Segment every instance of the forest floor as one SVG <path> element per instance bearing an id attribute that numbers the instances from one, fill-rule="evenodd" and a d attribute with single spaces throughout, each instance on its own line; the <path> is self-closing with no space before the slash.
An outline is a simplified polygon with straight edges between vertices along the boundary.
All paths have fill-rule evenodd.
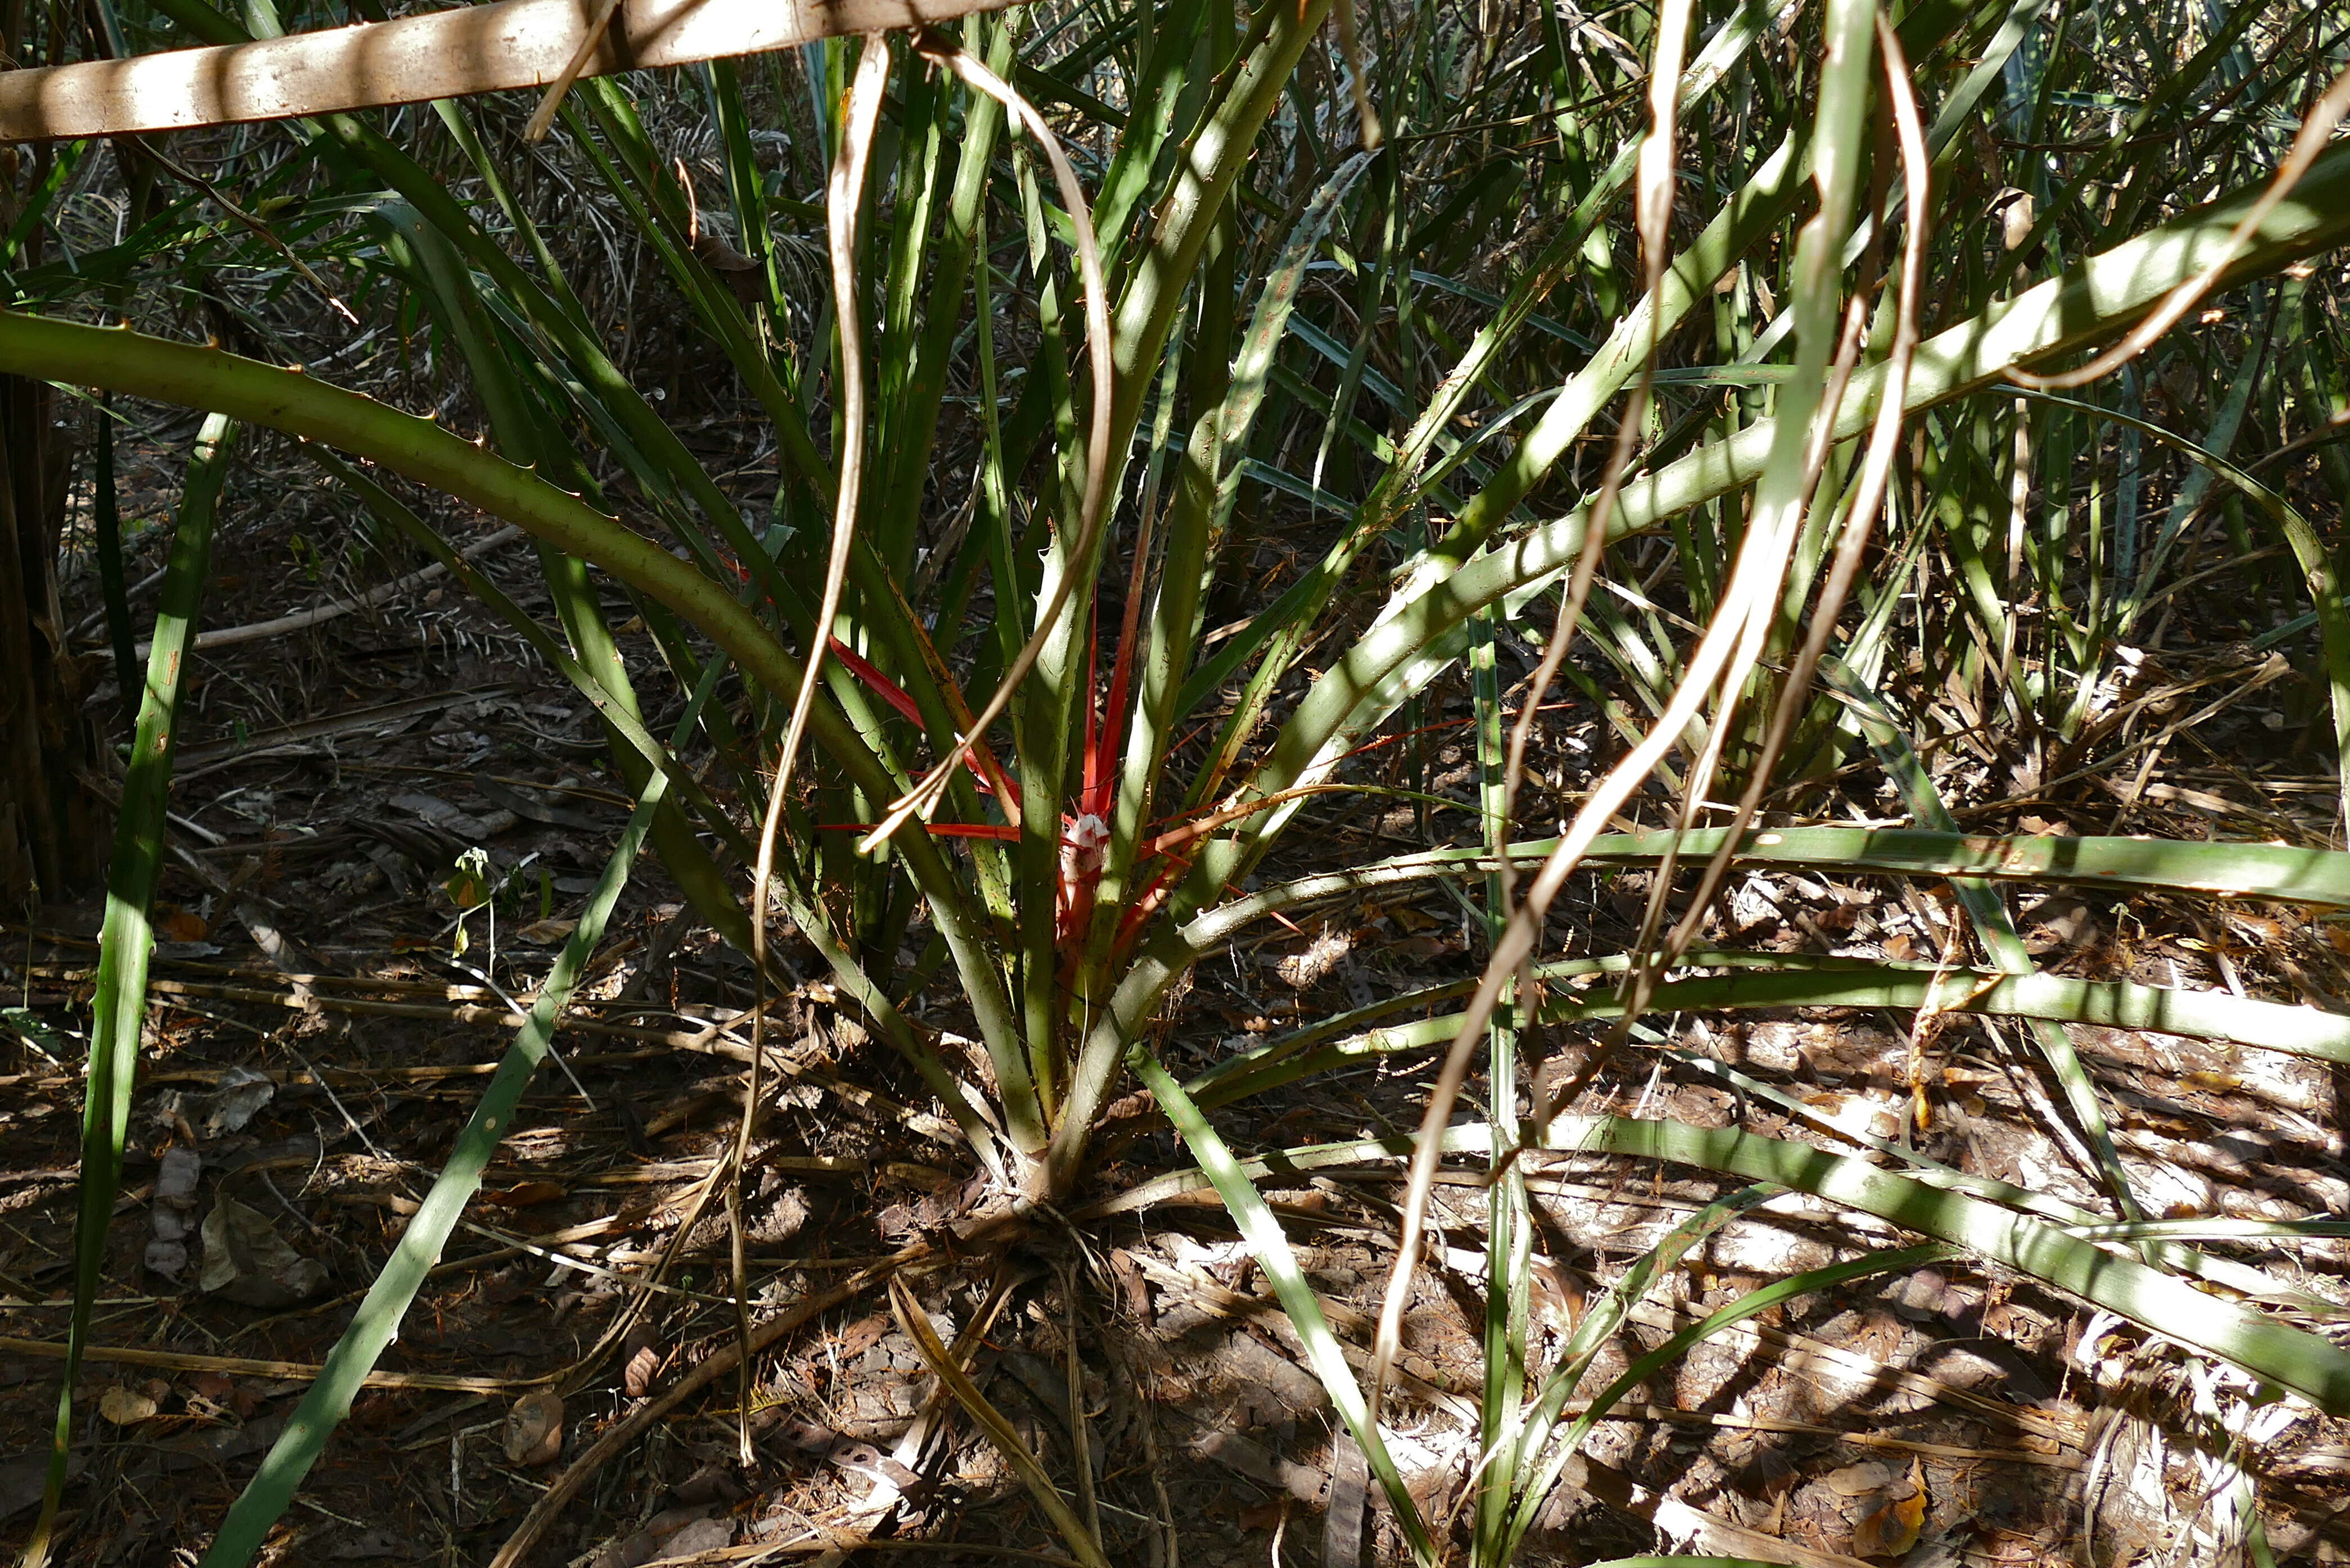
<path id="1" fill-rule="evenodd" d="M 552 1487 L 566 1500 L 523 1558 L 528 1564 L 790 1562 L 868 1547 L 941 1563 L 1066 1557 L 1003 1458 L 941 1393 L 867 1270 L 912 1245 L 930 1254 L 915 1289 L 942 1337 L 969 1336 L 972 1379 L 1100 1531 L 1116 1561 L 1160 1568 L 1401 1562 L 1400 1542 L 1264 1282 L 1211 1192 L 1120 1198 L 1189 1162 L 1137 1106 L 1077 1206 L 1003 1250 L 961 1244 L 976 1171 L 934 1105 L 787 944 L 784 961 L 808 978 L 768 1027 L 769 1085 L 739 1210 L 753 1323 L 792 1322 L 752 1366 L 668 1396 L 736 1344 L 725 1199 L 709 1180 L 734 1140 L 749 1057 L 749 968 L 693 924 L 648 859 L 478 1200 L 268 1551 L 275 1563 L 486 1563 Z M 129 1159 L 77 1420 L 63 1563 L 190 1563 L 274 1440 L 450 1147 L 628 815 L 585 703 L 463 597 L 428 582 L 362 610 L 203 653 L 178 756 L 173 842 Z M 1530 1546 L 1530 1559 L 1574 1563 L 1668 1549 L 1828 1568 L 2227 1561 L 2246 1532 L 2216 1500 L 2241 1388 L 2193 1386 L 2177 1347 L 1994 1270 L 1953 1263 L 1790 1303 L 1652 1378 L 1596 1429 Z M 1780 1087 L 1805 1114 L 1733 1096 L 1658 1054 L 1602 1091 L 1626 1107 L 1828 1142 L 1835 1127 L 1906 1138 L 1964 1170 L 2093 1204 L 2096 1190 L 2020 1039 L 1978 1019 L 1817 1010 L 1656 1021 L 1679 1044 Z M 84 899 L 3 929 L 0 1104 L 0 1532 L 22 1532 L 38 1499 L 71 1294 L 79 1063 L 100 907 Z M 2125 1031 L 2073 1029 L 2150 1210 L 2290 1220 L 2350 1215 L 2341 1074 L 2301 1058 Z M 1476 971 L 1482 941 L 1444 892 L 1343 910 L 1204 966 L 1166 1037 L 1171 1063 L 1194 1067 L 1306 1020 Z M 2209 910 L 2056 888 L 2020 901 L 2026 940 L 2051 971 L 2319 1002 L 2350 992 L 2350 934 L 2282 907 Z M 1442 1511 L 1475 1460 L 1484 1193 L 1463 1170 L 1439 1189 L 1439 1244 L 1418 1275 L 1392 1424 L 1410 1485 Z M 1970 828 L 2323 840 L 2331 784 L 2278 743 L 2152 769 L 2127 801 L 2093 781 L 1981 813 Z M 1555 1349 L 1600 1281 L 1727 1188 L 1693 1175 L 1655 1181 L 1591 1156 L 1539 1167 L 1534 1347 Z M 262 450 L 219 546 L 206 628 L 254 625 L 335 598 L 348 526 L 290 452 Z M 1829 953 L 1935 958 L 1951 925 L 1937 888 L 1750 874 L 1722 903 L 1723 941 Z M 1600 1360 L 1588 1392 L 1691 1314 L 1891 1231 L 1783 1197 L 1713 1236 Z M 1359 1345 L 1394 1254 L 1399 1167 L 1369 1161 L 1267 1185 L 1344 1336 Z M 2350 1550 L 2350 1435 L 2297 1406 L 2257 1477 L 2274 1557 L 2339 1563 Z M 1432 1064 L 1425 1053 L 1276 1095 L 1226 1128 L 1243 1150 L 1379 1136 L 1411 1127 Z M 1639 913 L 1639 877 L 1587 873 L 1556 927 L 1583 952 L 1620 947 Z M 2350 1319 L 2350 1241 L 2250 1256 Z M 2227 679 L 2238 647 L 2182 618 L 2163 657 L 2171 680 Z M 481 846 L 513 896 L 464 915 L 444 885 L 452 851 Z M 1309 836 L 1336 858 L 1416 826 L 1373 814 Z M 155 457 L 130 472 L 135 523 L 168 514 L 170 478 Z M 526 604 L 536 566 L 518 540 L 482 559 Z M 1439 792 L 1472 788 L 1456 747 L 1434 757 Z M 98 641 L 94 586 L 76 580 L 72 609 Z M 111 737 L 122 729 L 108 684 L 89 710 Z"/>

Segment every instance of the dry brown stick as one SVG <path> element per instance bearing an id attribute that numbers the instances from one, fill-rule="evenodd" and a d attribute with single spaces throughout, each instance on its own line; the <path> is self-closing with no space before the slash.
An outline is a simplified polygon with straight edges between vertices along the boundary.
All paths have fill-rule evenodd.
<path id="1" fill-rule="evenodd" d="M 1841 1553 L 1817 1551 L 1726 1521 L 1665 1493 L 1649 1490 L 1613 1468 L 1578 1453 L 1571 1457 L 1561 1477 L 1562 1486 L 1580 1491 L 1610 1507 L 1653 1522 L 1665 1533 L 1688 1538 L 1698 1552 L 1785 1563 L 1794 1568 L 1868 1568 L 1864 1560 Z"/>
<path id="2" fill-rule="evenodd" d="M 444 575 L 447 568 L 440 563 L 434 563 L 348 599 L 335 601 L 303 611 L 292 612 L 268 620 L 201 632 L 192 645 L 197 653 L 243 644 L 317 626 L 358 611 L 380 606 Z M 471 560 L 524 535 L 524 530 L 511 524 L 472 544 L 461 553 Z M 149 644 L 138 645 L 138 657 L 145 658 Z"/>
<path id="3" fill-rule="evenodd" d="M 226 1336 L 229 1343 L 265 1331 L 283 1322 L 330 1313 L 359 1303 L 368 1293 L 367 1287 L 323 1299 L 250 1321 Z M 504 1262 L 522 1253 L 519 1247 L 501 1247 L 456 1258 L 442 1258 L 427 1271 L 427 1278 L 437 1279 Z M 546 1233 L 536 1239 L 542 1244 L 555 1244 L 592 1238 L 627 1228 L 632 1215 L 624 1213 Z M 377 1205 L 395 1214 L 412 1214 L 417 1206 L 412 1200 L 386 1195 Z M 356 1205 L 365 1200 L 362 1195 L 329 1194 L 326 1201 Z M 515 1381 L 508 1386 L 525 1386 L 547 1383 L 560 1373 Z"/>
<path id="4" fill-rule="evenodd" d="M 493 1559 L 488 1568 L 515 1568 L 591 1477 L 691 1396 L 735 1367 L 747 1350 L 753 1355 L 828 1310 L 851 1299 L 910 1260 L 893 1259 L 887 1264 L 868 1270 L 826 1291 L 804 1299 L 754 1330 L 747 1342 L 733 1341 L 720 1346 L 667 1392 L 646 1402 L 601 1436 L 552 1483 Z"/>
<path id="5" fill-rule="evenodd" d="M 899 1485 L 884 1478 L 849 1516 L 850 1522 L 837 1523 L 828 1530 L 829 1544 L 817 1557 L 816 1568 L 840 1568 L 849 1555 L 869 1544 L 881 1544 L 876 1534 L 895 1521 L 906 1494 Z M 948 1356 L 954 1367 L 967 1373 L 1018 1282 L 1003 1256 L 998 1256 L 990 1292 L 957 1335 Z M 936 1377 L 913 1422 L 889 1456 L 899 1466 L 918 1471 L 924 1463 L 924 1450 L 949 1435 L 947 1417 L 954 1397 L 946 1381 Z"/>
<path id="6" fill-rule="evenodd" d="M 547 88 L 540 103 L 525 127 L 523 140 L 533 145 L 544 140 L 568 90 L 587 67 L 609 30 L 618 7 L 618 0 L 594 0 L 586 32 L 564 68 Z"/>
<path id="7" fill-rule="evenodd" d="M 1761 1345 L 1835 1362 L 1871 1378 L 1873 1382 L 1927 1397 L 2061 1446 L 2079 1448 L 2083 1439 L 2078 1432 L 2045 1416 L 1924 1375 L 1892 1366 L 1880 1360 L 1794 1332 L 1750 1322 L 1730 1325 L 1721 1331 L 1721 1338 Z M 1669 1330 L 1681 1329 L 1696 1319 L 1693 1314 L 1659 1303 L 1640 1303 L 1627 1313 L 1634 1322 Z"/>
<path id="8" fill-rule="evenodd" d="M 150 989 L 161 1001 L 178 997 L 241 1002 L 296 1011 L 321 1011 L 359 1015 L 498 1025 L 519 1025 L 526 1016 L 502 1005 L 486 1006 L 469 1002 L 443 1004 L 378 1001 L 367 998 L 315 994 L 306 999 L 286 992 L 254 987 L 157 978 L 150 981 Z M 733 1021 L 697 1031 L 664 1030 L 567 1017 L 563 1025 L 567 1031 L 647 1042 L 704 1054 L 747 1059 L 748 1045 L 733 1045 L 723 1038 Z"/>
<path id="9" fill-rule="evenodd" d="M 321 1084 L 340 1087 L 368 1088 L 389 1082 L 426 1084 L 494 1075 L 496 1062 L 407 1066 L 265 1068 L 241 1070 L 254 1072 L 281 1086 Z M 182 1068 L 141 1075 L 141 1083 L 151 1085 L 186 1084 L 218 1085 L 230 1068 Z M 573 1066 L 618 1065 L 659 1059 L 670 1054 L 662 1049 L 568 1055 Z"/>
<path id="10" fill-rule="evenodd" d="M 746 1347 L 739 1339 L 721 1346 L 667 1393 L 650 1400 L 603 1436 L 556 1480 L 489 1564 L 489 1568 L 515 1568 L 560 1511 L 597 1470 L 652 1426 L 666 1418 L 686 1397 L 733 1369 Z M 804 1299 L 754 1330 L 746 1351 L 754 1355 L 813 1318 L 857 1296 L 875 1283 L 918 1265 L 936 1263 L 940 1255 L 929 1242 L 918 1242 L 876 1262 L 831 1290 Z M 1027 1210 L 1015 1208 L 977 1221 L 957 1234 L 954 1255 L 968 1259 L 983 1252 L 992 1255 L 1030 1218 Z"/>
<path id="11" fill-rule="evenodd" d="M 2046 1452 L 2017 1448 L 1984 1449 L 1939 1444 L 1773 1417 L 1694 1411 L 1651 1405 L 1620 1404 L 1602 1420 L 1624 1422 L 1656 1422 L 1825 1438 L 1853 1446 L 1974 1463 L 2008 1463 L 2070 1470 L 2081 1469 L 2084 1461 L 2078 1453 Z M 1571 1402 L 1560 1411 L 1563 1417 L 1580 1417 L 1587 1407 L 1582 1402 Z"/>
<path id="12" fill-rule="evenodd" d="M 519 1025 L 524 1016 L 504 1007 L 389 1002 L 353 998 L 312 996 L 307 1003 L 279 992 L 154 979 L 149 988 L 157 1004 L 175 1006 L 174 996 L 240 1002 L 294 1010 L 414 1018 L 497 1026 Z M 794 1065 L 770 1048 L 764 1058 L 779 1071 L 818 1086 L 867 1111 L 894 1119 L 917 1134 L 953 1147 L 962 1147 L 962 1133 L 946 1118 L 912 1107 L 822 1070 Z M 731 1034 L 748 1014 L 691 1031 L 649 1029 L 567 1016 L 563 1027 L 575 1033 L 629 1040 L 742 1062 L 752 1060 L 752 1047 Z M 432 1069 L 430 1074 L 454 1076 L 494 1073 L 496 1064 Z M 637 1054 L 608 1054 L 573 1061 L 619 1061 L 641 1059 Z M 36 1004 L 64 1005 L 64 999 L 36 993 Z M 329 1069 L 328 1075 L 366 1073 L 365 1069 Z M 385 1074 L 419 1075 L 419 1070 L 386 1069 Z"/>
<path id="13" fill-rule="evenodd" d="M 826 1539 L 811 1539 L 777 1544 L 746 1543 L 693 1559 L 712 1563 L 763 1561 L 771 1556 L 794 1555 L 820 1556 L 837 1551 L 887 1550 L 949 1552 L 1004 1557 L 1048 1564 L 1057 1568 L 1083 1568 L 1072 1558 L 1050 1552 L 996 1543 L 912 1538 L 858 1539 L 846 1545 L 835 1537 L 854 1532 L 832 1531 Z"/>
<path id="14" fill-rule="evenodd" d="M 561 1386 L 567 1392 L 586 1386 L 603 1359 L 623 1345 L 629 1334 L 644 1319 L 655 1294 L 670 1289 L 664 1283 L 667 1274 L 683 1254 L 718 1186 L 736 1167 L 731 1147 L 726 1157 L 700 1162 L 693 1186 L 669 1241 L 657 1251 L 650 1272 L 630 1282 L 634 1287 L 629 1301 L 587 1353 L 564 1372 Z M 747 1379 L 749 1332 L 738 1315 L 740 1363 Z M 747 1389 L 740 1401 L 747 1423 Z M 742 1254 L 738 1245 L 732 1250 L 738 1263 Z M 752 1459 L 746 1451 L 743 1460 L 747 1467 Z M 743 1294 L 738 1283 L 737 1303 Z"/>
<path id="15" fill-rule="evenodd" d="M 277 1360 L 218 1356 L 133 1347 L 90 1345 L 82 1350 L 84 1359 L 94 1363 L 154 1367 L 167 1370 L 214 1372 L 226 1375 L 314 1380 L 323 1369 L 318 1365 Z M 530 1386 L 544 1378 L 490 1378 L 378 1370 L 367 1374 L 363 1387 L 418 1389 L 494 1395 Z M 0 1351 L 50 1359 L 65 1359 L 68 1349 L 64 1344 L 0 1335 Z"/>
<path id="16" fill-rule="evenodd" d="M 175 767 L 175 778 L 192 777 L 196 770 L 209 771 L 219 764 L 248 761 L 279 746 L 356 732 L 378 725 L 405 722 L 430 713 L 510 692 L 516 688 L 504 682 L 479 688 L 410 699 L 294 723 L 248 736 L 243 742 L 229 741 L 193 749 L 182 755 L 183 767 Z"/>
<path id="17" fill-rule="evenodd" d="M 454 1002 L 499 1001 L 497 993 L 481 985 L 442 981 L 416 981 L 360 975 L 345 975 L 309 970 L 288 971 L 180 961 L 170 965 L 182 975 L 161 977 L 185 986 L 219 985 L 240 981 L 286 982 L 324 992 L 379 992 Z M 752 1010 L 712 1007 L 723 1017 L 706 1017 L 621 998 L 577 997 L 570 1006 L 585 1009 L 610 1009 L 647 1015 L 662 1014 L 703 1025 L 699 1037 L 708 1039 L 748 1023 Z M 36 980 L 86 986 L 95 983 L 97 966 L 89 962 L 53 962 L 26 965 L 18 971 Z M 837 995 L 827 987 L 800 986 L 775 999 L 831 1000 Z M 262 853 L 276 846 L 260 842 L 234 842 L 224 848 Z M 537 998 L 536 987 L 511 991 L 514 1001 L 527 1005 Z M 59 942 L 80 940 L 50 934 L 43 940 Z M 623 955 L 635 950 L 630 944 L 619 950 Z M 94 941 L 79 944 L 95 949 Z"/>

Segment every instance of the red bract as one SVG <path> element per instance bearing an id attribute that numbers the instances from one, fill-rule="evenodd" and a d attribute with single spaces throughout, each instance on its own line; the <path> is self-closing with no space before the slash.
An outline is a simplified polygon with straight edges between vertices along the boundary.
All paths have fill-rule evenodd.
<path id="1" fill-rule="evenodd" d="M 1067 965 L 1073 969 L 1082 951 L 1107 855 L 1118 758 L 1130 691 L 1131 651 L 1136 640 L 1139 585 L 1131 588 L 1105 707 L 1098 695 L 1086 708 L 1078 795 L 1062 816 L 1055 931 Z M 1017 786 L 982 737 L 974 740 L 966 762 L 981 792 L 996 799 L 1010 821 L 1003 824 L 931 822 L 923 825 L 933 836 L 1017 842 L 1022 802 Z M 1161 849 L 1196 836 L 1179 832 L 1146 841 L 1138 850 L 1138 874 L 1145 873 L 1142 896 L 1135 900 L 1119 923 L 1114 951 L 1123 951 L 1147 913 L 1156 908 L 1190 860 Z M 923 722 L 916 701 L 874 665 L 835 637 L 829 645 L 834 658 L 891 710 L 920 726 Z M 1097 639 L 1087 627 L 1087 690 L 1097 691 Z M 824 831 L 868 831 L 867 824 L 825 824 Z"/>

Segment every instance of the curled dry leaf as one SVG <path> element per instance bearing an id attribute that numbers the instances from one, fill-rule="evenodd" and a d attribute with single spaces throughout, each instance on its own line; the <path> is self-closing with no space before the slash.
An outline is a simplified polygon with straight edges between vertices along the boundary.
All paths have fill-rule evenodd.
<path id="1" fill-rule="evenodd" d="M 276 1085 L 267 1075 L 241 1066 L 234 1066 L 223 1075 L 217 1091 L 208 1098 L 203 1131 L 208 1139 L 244 1130 L 255 1115 L 274 1099 Z"/>
<path id="2" fill-rule="evenodd" d="M 202 1168 L 201 1156 L 194 1148 L 177 1145 L 164 1153 L 160 1163 L 154 1195 L 156 1203 L 167 1205 L 183 1215 L 192 1208 Z"/>
<path id="3" fill-rule="evenodd" d="M 623 1371 L 624 1390 L 630 1398 L 642 1398 L 650 1393 L 658 1372 L 660 1355 L 654 1348 L 648 1346 L 639 1348 L 631 1355 Z"/>
<path id="4" fill-rule="evenodd" d="M 662 1557 L 672 1559 L 690 1557 L 704 1552 L 723 1550 L 732 1545 L 734 1531 L 733 1521 L 713 1517 L 696 1521 L 687 1524 L 661 1542 Z"/>
<path id="5" fill-rule="evenodd" d="M 840 1331 L 836 1352 L 843 1360 L 859 1355 L 880 1340 L 890 1327 L 890 1321 L 886 1315 L 877 1314 L 851 1324 Z"/>
<path id="6" fill-rule="evenodd" d="M 740 303 L 747 307 L 756 302 L 764 292 L 764 270 L 758 262 L 736 250 L 716 235 L 704 234 L 694 238 L 691 246 L 694 254 L 717 273 Z"/>
<path id="7" fill-rule="evenodd" d="M 113 1426 L 126 1427 L 151 1418 L 160 1412 L 155 1399 L 142 1390 L 119 1385 L 107 1388 L 99 1398 L 99 1407 L 101 1417 Z"/>
<path id="8" fill-rule="evenodd" d="M 700 1505 L 714 1501 L 731 1503 L 739 1501 L 744 1494 L 731 1462 L 712 1461 L 702 1464 L 692 1474 L 671 1489 L 672 1495 L 681 1505 Z"/>
<path id="9" fill-rule="evenodd" d="M 273 1309 L 292 1305 L 317 1293 L 327 1282 L 328 1270 L 320 1261 L 296 1253 L 260 1212 L 224 1195 L 218 1199 L 201 1227 L 205 1256 L 198 1285 L 203 1291 L 254 1307 Z"/>
<path id="10" fill-rule="evenodd" d="M 1326 929 L 1315 937 L 1304 951 L 1284 957 L 1276 966 L 1280 977 L 1293 989 L 1305 990 L 1315 984 L 1334 970 L 1352 949 L 1354 939 L 1350 933 L 1336 933 Z"/>
<path id="11" fill-rule="evenodd" d="M 591 1568 L 639 1568 L 652 1562 L 681 1558 L 723 1548 L 731 1543 L 733 1532 L 731 1521 L 712 1518 L 707 1507 L 667 1509 L 628 1535 L 608 1543 L 590 1561 Z"/>
<path id="12" fill-rule="evenodd" d="M 662 1358 L 660 1347 L 650 1337 L 634 1343 L 629 1350 L 622 1375 L 625 1394 L 631 1398 L 642 1398 L 649 1394 L 658 1376 Z"/>
<path id="13" fill-rule="evenodd" d="M 1914 1460 L 1907 1477 L 1897 1477 L 1884 1464 L 1873 1463 L 1850 1467 L 1829 1478 L 1832 1489 L 1843 1490 L 1836 1479 L 1866 1469 L 1882 1473 L 1885 1479 L 1881 1486 L 1864 1494 L 1864 1510 L 1855 1528 L 1851 1555 L 1863 1558 L 1898 1557 L 1907 1554 L 1917 1543 L 1927 1512 L 1927 1499 L 1923 1485 L 1922 1461 Z"/>
<path id="14" fill-rule="evenodd" d="M 1840 1496 L 1850 1497 L 1873 1496 L 1883 1491 L 1893 1484 L 1893 1470 L 1883 1461 L 1866 1460 L 1833 1471 L 1825 1478 L 1828 1489 Z"/>
<path id="15" fill-rule="evenodd" d="M 1748 1460 L 1734 1473 L 1739 1488 L 1752 1496 L 1774 1501 L 1782 1499 L 1795 1487 L 1800 1478 L 1794 1466 L 1780 1449 L 1757 1444 L 1750 1447 Z"/>
<path id="16" fill-rule="evenodd" d="M 188 1414 L 209 1419 L 243 1418 L 250 1417 L 259 1407 L 259 1397 L 235 1384 L 232 1379 L 217 1372 L 201 1371 L 189 1375 L 184 1386 L 184 1404 Z"/>
<path id="17" fill-rule="evenodd" d="M 197 913 L 172 906 L 164 906 L 159 909 L 155 928 L 160 939 L 170 942 L 189 943 L 203 941 L 210 933 L 208 922 Z"/>
<path id="18" fill-rule="evenodd" d="M 522 1181 L 504 1190 L 483 1193 L 482 1199 L 484 1203 L 506 1209 L 521 1209 L 534 1207 L 557 1200 L 567 1196 L 567 1189 L 557 1183 L 541 1179 Z"/>
<path id="19" fill-rule="evenodd" d="M 1863 1518 L 1855 1530 L 1852 1555 L 1863 1557 L 1899 1557 L 1908 1553 L 1918 1539 L 1926 1511 L 1926 1499 L 1921 1491 L 1901 1500 L 1887 1499 Z"/>
<path id="20" fill-rule="evenodd" d="M 517 1466 L 536 1467 L 553 1462 L 561 1453 L 564 1428 L 564 1406 L 561 1397 L 550 1390 L 535 1390 L 520 1397 L 509 1409 L 503 1434 L 503 1446 L 509 1460 Z"/>
<path id="21" fill-rule="evenodd" d="M 1820 1118 L 1841 1131 L 1885 1139 L 1899 1136 L 1901 1116 L 1896 1101 L 1866 1092 L 1833 1091 L 1806 1096 L 1804 1102 L 1820 1115 Z"/>

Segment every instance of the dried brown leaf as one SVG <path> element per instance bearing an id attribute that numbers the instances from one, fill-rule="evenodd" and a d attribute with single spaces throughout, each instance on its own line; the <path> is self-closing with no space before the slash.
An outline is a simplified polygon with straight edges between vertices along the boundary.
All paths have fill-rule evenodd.
<path id="1" fill-rule="evenodd" d="M 503 1435 L 503 1444 L 509 1461 L 518 1466 L 534 1467 L 552 1463 L 561 1453 L 564 1428 L 564 1405 L 560 1397 L 550 1390 L 535 1390 L 520 1397 L 509 1409 Z"/>

